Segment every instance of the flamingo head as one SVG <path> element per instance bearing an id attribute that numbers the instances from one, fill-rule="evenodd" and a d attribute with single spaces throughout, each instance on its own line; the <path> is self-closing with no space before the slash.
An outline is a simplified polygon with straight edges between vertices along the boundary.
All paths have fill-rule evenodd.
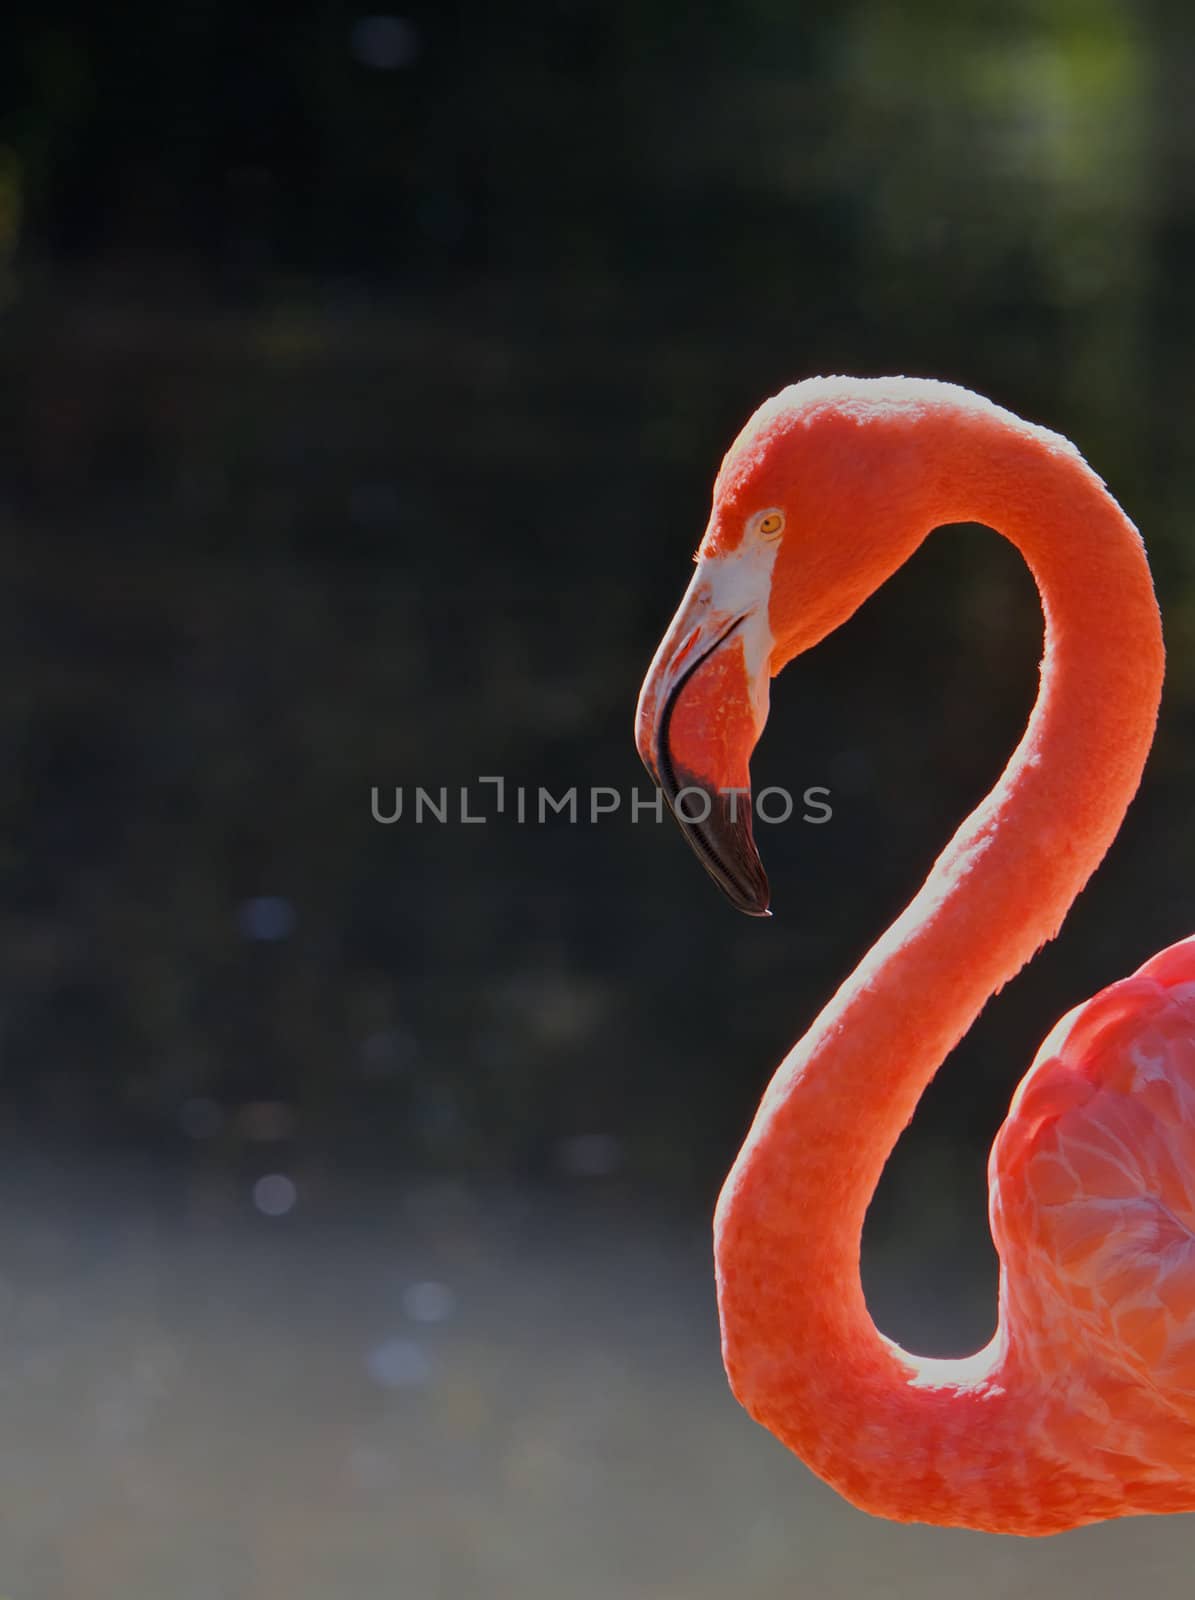
<path id="1" fill-rule="evenodd" d="M 924 465 L 915 422 L 942 386 L 906 380 L 814 379 L 792 386 L 762 405 L 729 449 L 715 483 L 711 516 L 695 558 L 696 571 L 643 683 L 637 710 L 636 741 L 641 757 L 705 867 L 736 907 L 750 915 L 769 916 L 769 886 L 752 836 L 749 761 L 767 719 L 770 679 L 788 662 L 835 629 L 910 555 L 928 527 L 922 516 Z"/>

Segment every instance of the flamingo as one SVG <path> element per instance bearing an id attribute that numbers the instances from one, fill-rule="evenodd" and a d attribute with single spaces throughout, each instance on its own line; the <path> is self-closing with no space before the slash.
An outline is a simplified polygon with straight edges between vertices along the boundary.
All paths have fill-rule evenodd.
<path id="1" fill-rule="evenodd" d="M 1024 734 L 994 788 L 951 838 L 916 896 L 830 1000 L 772 1077 L 714 1214 L 716 1282 L 725 1370 L 740 1404 L 848 1501 L 880 1517 L 1038 1536 L 1121 1515 L 1195 1510 L 1195 936 L 1171 946 L 1061 1018 L 1016 1090 L 989 1157 L 990 1223 L 1000 1262 L 998 1329 L 983 1351 L 960 1361 L 914 1356 L 877 1330 L 859 1279 L 861 1227 L 884 1164 L 927 1084 L 987 1001 L 1057 930 L 1114 837 L 1138 784 L 1155 728 L 1164 664 L 1160 619 L 1143 544 L 1134 526 L 1071 442 L 962 388 L 930 380 L 826 378 L 795 383 L 759 407 L 723 459 L 691 583 L 644 680 L 635 724 L 638 750 L 705 866 L 739 909 L 767 916 L 769 889 L 752 837 L 748 761 L 767 717 L 770 677 L 845 621 L 942 523 L 984 522 L 1018 547 L 1039 587 L 1046 627 L 1040 689 Z"/>

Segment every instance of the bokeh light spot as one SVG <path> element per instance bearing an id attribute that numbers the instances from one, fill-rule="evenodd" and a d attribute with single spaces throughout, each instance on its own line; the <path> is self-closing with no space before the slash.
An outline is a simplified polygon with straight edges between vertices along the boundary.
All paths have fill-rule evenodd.
<path id="1" fill-rule="evenodd" d="M 389 1338 L 378 1345 L 367 1355 L 366 1366 L 372 1379 L 383 1388 L 394 1389 L 420 1387 L 427 1383 L 431 1371 L 429 1359 L 420 1345 L 411 1339 Z"/>
<path id="2" fill-rule="evenodd" d="M 245 938 L 260 942 L 276 942 L 288 938 L 294 930 L 296 919 L 295 909 L 289 900 L 282 896 L 268 895 L 250 898 L 243 903 L 240 912 L 240 927 Z"/>
<path id="3" fill-rule="evenodd" d="M 297 1189 L 292 1180 L 284 1174 L 272 1173 L 259 1178 L 253 1187 L 253 1202 L 257 1210 L 268 1217 L 280 1217 L 289 1213 L 295 1206 L 297 1199 Z"/>
<path id="4" fill-rule="evenodd" d="M 403 1303 L 407 1314 L 412 1320 L 423 1323 L 437 1323 L 447 1320 L 455 1310 L 456 1299 L 451 1289 L 442 1282 L 427 1280 L 410 1284 L 404 1292 Z"/>
<path id="5" fill-rule="evenodd" d="M 408 20 L 392 15 L 370 15 L 359 19 L 352 27 L 350 41 L 351 52 L 361 64 L 374 70 L 391 71 L 410 66 L 419 56 L 419 36 L 414 26 Z"/>

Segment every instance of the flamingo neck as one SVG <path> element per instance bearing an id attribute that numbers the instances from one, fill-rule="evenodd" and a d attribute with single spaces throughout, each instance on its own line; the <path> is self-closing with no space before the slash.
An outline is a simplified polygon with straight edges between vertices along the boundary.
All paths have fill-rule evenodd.
<path id="1" fill-rule="evenodd" d="M 891 1518 L 1007 1527 L 1020 1506 L 1031 1524 L 1037 1481 L 1058 1466 L 1026 1454 L 1027 1421 L 1041 1397 L 1004 1318 L 989 1348 L 964 1362 L 918 1360 L 878 1333 L 868 1313 L 859 1274 L 863 1219 L 887 1159 L 931 1077 L 991 996 L 1053 935 L 1111 842 L 1137 786 L 1153 733 L 1164 662 L 1160 624 L 1144 550 L 1135 529 L 1078 455 L 1046 435 L 1008 435 L 994 426 L 990 436 L 937 463 L 939 486 L 921 509 L 925 530 L 948 521 L 980 521 L 996 528 L 1020 549 L 1038 584 L 1046 623 L 1040 691 L 1025 733 L 993 790 L 958 829 L 913 901 L 859 965 L 778 1069 L 720 1198 L 715 1233 L 724 1354 L 732 1386 L 745 1407 L 851 1501 Z"/>

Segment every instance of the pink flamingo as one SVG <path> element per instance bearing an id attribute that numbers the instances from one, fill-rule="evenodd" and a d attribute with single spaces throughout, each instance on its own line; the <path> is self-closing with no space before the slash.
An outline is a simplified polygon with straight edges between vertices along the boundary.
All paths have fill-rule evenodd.
<path id="1" fill-rule="evenodd" d="M 960 388 L 929 381 L 830 378 L 795 384 L 759 408 L 722 461 L 694 578 L 645 680 L 637 716 L 637 746 L 711 874 L 743 911 L 766 915 L 769 891 L 751 836 L 747 762 L 767 716 L 769 677 L 840 625 L 943 523 L 980 521 L 1018 546 L 1038 583 L 1046 622 L 1040 692 L 1024 735 L 994 789 L 955 833 L 918 894 L 826 1006 L 775 1074 L 718 1202 L 713 1231 L 724 1359 L 732 1389 L 749 1412 L 856 1506 L 889 1518 L 1039 1535 L 1118 1515 L 1195 1509 L 1195 937 L 1173 946 L 1069 1013 L 1053 1028 L 1016 1092 L 990 1157 L 990 1223 L 1001 1262 L 998 1329 L 986 1349 L 963 1361 L 917 1358 L 880 1334 L 867 1313 L 859 1272 L 861 1227 L 885 1161 L 928 1081 L 987 1001 L 1052 936 L 1110 844 L 1136 789 L 1153 734 L 1164 667 L 1160 622 L 1144 548 L 1134 527 L 1070 442 Z"/>

